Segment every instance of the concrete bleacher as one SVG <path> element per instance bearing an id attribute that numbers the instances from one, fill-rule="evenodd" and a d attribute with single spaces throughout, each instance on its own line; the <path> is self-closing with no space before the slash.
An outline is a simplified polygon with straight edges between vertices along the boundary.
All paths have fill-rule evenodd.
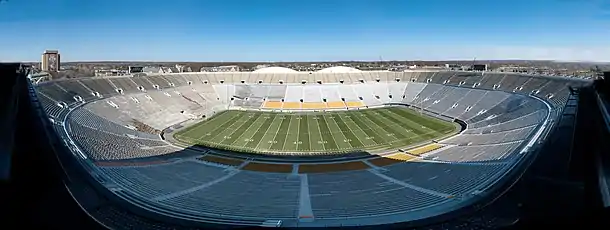
<path id="1" fill-rule="evenodd" d="M 413 185 L 455 196 L 459 196 L 469 194 L 475 191 L 479 188 L 484 187 L 493 181 L 489 180 L 497 175 L 506 165 L 502 164 L 476 165 L 448 164 L 442 163 L 409 161 L 401 164 L 396 164 L 384 167 L 387 170 L 382 173 L 400 181 L 407 182 Z"/>
<path id="2" fill-rule="evenodd" d="M 354 89 L 351 85 L 341 85 L 337 86 L 338 89 L 338 93 L 343 101 L 350 102 L 355 102 L 360 101 Z"/>
<path id="3" fill-rule="evenodd" d="M 196 159 L 212 163 L 225 165 L 232 166 L 238 166 L 242 164 L 244 162 L 243 161 L 238 159 L 232 158 L 221 157 L 212 155 L 206 155 Z"/>
<path id="4" fill-rule="evenodd" d="M 416 157 L 414 156 L 402 153 L 393 153 L 395 154 L 386 155 L 368 160 L 367 161 L 372 164 L 380 167 L 398 163 L 400 163 L 416 159 Z"/>
<path id="5" fill-rule="evenodd" d="M 293 170 L 293 165 L 291 164 L 283 164 L 279 163 L 275 164 L 268 163 L 254 162 L 249 162 L 249 163 L 245 165 L 242 169 L 242 170 L 255 171 L 261 172 L 280 173 L 291 173 Z"/>
<path id="6" fill-rule="evenodd" d="M 130 79 L 125 77 L 121 78 L 109 78 L 108 80 L 112 86 L 113 85 L 116 89 L 122 89 L 123 94 L 140 92 L 142 90 L 138 89 L 138 85 Z M 148 89 L 151 90 L 153 89 Z"/>
<path id="7" fill-rule="evenodd" d="M 37 97 L 43 107 L 43 108 L 48 115 L 49 116 L 55 118 L 59 118 L 61 113 L 65 108 L 61 107 L 61 106 L 57 104 L 60 103 L 56 101 L 50 98 L 50 97 L 43 93 L 38 93 Z"/>
<path id="8" fill-rule="evenodd" d="M 463 145 L 483 145 L 503 143 L 511 142 L 516 141 L 521 141 L 527 139 L 531 133 L 533 133 L 536 127 L 537 126 L 527 126 L 524 127 L 508 130 L 496 132 L 491 132 L 480 134 L 461 134 L 449 139 L 440 142 L 446 144 Z"/>
<path id="9" fill-rule="evenodd" d="M 431 151 L 438 149 L 442 147 L 443 146 L 435 143 L 434 143 L 432 144 L 431 144 L 420 147 L 413 149 L 407 151 L 407 153 L 415 156 L 418 156 Z"/>
<path id="10" fill-rule="evenodd" d="M 447 110 L 456 104 L 463 96 L 468 94 L 471 90 L 462 88 L 455 87 L 446 87 L 447 89 L 443 95 L 437 95 L 440 97 L 435 99 L 432 103 L 424 107 L 425 108 L 432 111 L 443 112 Z"/>
<path id="11" fill-rule="evenodd" d="M 511 142 L 495 144 L 485 145 L 463 146 L 452 146 L 447 148 L 443 148 L 441 151 L 426 155 L 423 159 L 436 161 L 457 162 L 481 162 L 504 161 L 515 155 L 514 151 L 524 142 L 520 141 L 515 142 Z"/>
<path id="12" fill-rule="evenodd" d="M 118 94 L 118 93 L 115 89 L 110 83 L 107 79 L 79 79 L 78 81 L 93 91 L 98 93 L 103 96 L 106 97 Z"/>
<path id="13" fill-rule="evenodd" d="M 471 106 L 469 110 L 457 117 L 463 120 L 468 120 L 473 117 L 485 113 L 489 109 L 506 99 L 511 95 L 505 92 L 497 91 L 488 91 L 480 98 L 478 100 L 473 106 Z"/>
<path id="14" fill-rule="evenodd" d="M 278 109 L 282 108 L 283 102 L 279 101 L 265 101 L 263 104 L 263 108 L 272 109 Z"/>
<path id="15" fill-rule="evenodd" d="M 320 164 L 300 164 L 298 171 L 300 173 L 322 173 L 342 171 L 359 170 L 367 169 L 369 166 L 361 161 L 353 161 L 349 162 L 338 163 Z"/>
<path id="16" fill-rule="evenodd" d="M 86 153 L 88 157 L 94 160 L 108 160 L 129 159 L 153 156 L 165 155 L 176 151 L 175 148 L 160 140 L 143 139 L 135 138 L 123 135 L 100 131 L 94 128 L 79 124 L 75 122 L 71 122 L 69 128 L 70 134 L 79 147 Z"/>
<path id="17" fill-rule="evenodd" d="M 339 109 L 346 108 L 347 106 L 345 102 L 341 101 L 330 101 L 325 104 L 327 104 L 327 108 L 332 109 Z"/>
<path id="18" fill-rule="evenodd" d="M 389 181 L 368 171 L 350 171 L 308 175 L 310 195 L 311 199 L 311 207 L 316 219 L 358 217 L 396 213 L 422 208 L 441 202 L 444 198 L 424 193 Z M 375 194 L 373 199 L 370 194 Z"/>
<path id="19" fill-rule="evenodd" d="M 416 82 L 412 82 L 407 85 L 402 102 L 408 104 L 412 104 L 415 99 L 426 86 L 426 84 L 424 84 Z"/>
<path id="20" fill-rule="evenodd" d="M 356 94 L 363 104 L 367 106 L 371 106 L 382 105 L 383 103 L 382 101 L 378 99 L 374 93 L 375 88 L 384 87 L 377 84 L 373 83 L 369 84 L 357 84 L 352 86 Z M 347 107 L 350 107 L 349 103 Z"/>
<path id="21" fill-rule="evenodd" d="M 459 117 L 463 114 L 467 112 L 467 109 L 471 108 L 479 101 L 484 97 L 487 92 L 488 91 L 482 90 L 473 89 L 468 91 L 456 102 L 443 111 L 438 111 L 450 117 Z M 459 89 L 462 90 L 464 89 Z"/>
<path id="22" fill-rule="evenodd" d="M 404 95 L 405 95 L 405 90 L 407 86 L 407 82 L 396 83 L 398 82 L 388 83 L 388 97 L 391 97 L 388 102 L 393 103 L 401 103 Z"/>
<path id="23" fill-rule="evenodd" d="M 159 201 L 161 204 L 176 207 L 191 213 L 207 213 L 215 215 L 224 215 L 233 217 L 283 219 L 296 218 L 298 214 L 300 183 L 299 177 L 288 177 L 284 174 L 272 173 L 262 173 L 247 171 L 242 171 L 228 177 L 213 176 L 216 180 L 214 184 L 199 183 L 198 185 L 209 185 L 209 186 L 186 194 L 174 197 L 173 196 Z M 182 183 L 181 180 L 174 180 L 173 183 Z"/>
<path id="24" fill-rule="evenodd" d="M 125 185 L 129 184 L 134 188 L 129 190 L 136 195 L 148 198 L 152 198 L 177 192 L 209 182 L 213 181 L 220 177 L 227 174 L 222 168 L 213 167 L 188 161 L 183 162 L 149 166 L 119 167 L 100 167 L 100 170 L 114 180 L 120 185 Z"/>

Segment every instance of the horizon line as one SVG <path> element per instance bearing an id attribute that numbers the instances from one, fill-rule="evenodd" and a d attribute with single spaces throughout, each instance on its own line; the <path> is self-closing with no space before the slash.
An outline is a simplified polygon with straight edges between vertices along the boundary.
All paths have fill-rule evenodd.
<path id="1" fill-rule="evenodd" d="M 285 60 L 287 61 L 171 61 L 167 60 L 163 61 L 153 60 L 94 60 L 62 61 L 61 63 L 137 63 L 330 63 L 353 62 L 430 62 L 447 61 L 456 62 L 467 61 L 471 62 L 492 61 L 538 61 L 542 62 L 547 61 L 547 62 L 586 63 L 610 63 L 610 61 L 598 61 L 576 60 L 564 60 L 542 59 L 476 59 L 451 59 L 407 60 L 313 60 L 301 61 L 295 60 L 291 61 Z M 39 63 L 42 61 L 8 61 L 0 60 L 0 62 L 9 63 Z"/>

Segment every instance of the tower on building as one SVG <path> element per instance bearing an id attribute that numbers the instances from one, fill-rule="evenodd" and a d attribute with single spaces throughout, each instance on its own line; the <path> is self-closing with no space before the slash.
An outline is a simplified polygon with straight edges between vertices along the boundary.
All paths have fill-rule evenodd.
<path id="1" fill-rule="evenodd" d="M 42 71 L 51 72 L 56 72 L 60 70 L 60 55 L 58 51 L 56 50 L 44 50 L 46 51 L 42 54 L 41 69 Z"/>

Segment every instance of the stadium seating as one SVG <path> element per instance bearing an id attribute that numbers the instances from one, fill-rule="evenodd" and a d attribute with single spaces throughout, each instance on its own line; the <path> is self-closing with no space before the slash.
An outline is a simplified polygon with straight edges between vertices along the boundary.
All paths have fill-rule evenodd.
<path id="1" fill-rule="evenodd" d="M 278 109 L 282 108 L 283 103 L 280 101 L 265 101 L 263 105 L 263 108 L 272 109 Z"/>
<path id="2" fill-rule="evenodd" d="M 53 126 L 62 137 L 69 137 L 78 148 L 79 156 L 93 163 L 96 170 L 108 181 L 105 185 L 123 197 L 135 197 L 143 204 L 154 206 L 166 213 L 205 219 L 224 218 L 252 223 L 274 219 L 295 221 L 304 215 L 333 226 L 363 224 L 352 222 L 359 218 L 380 218 L 391 215 L 405 215 L 432 208 L 428 215 L 436 215 L 441 206 L 454 202 L 460 202 L 487 189 L 520 159 L 522 151 L 545 121 L 553 119 L 564 106 L 569 96 L 568 86 L 581 84 L 562 79 L 507 73 L 483 73 L 440 71 L 379 72 L 345 73 L 184 73 L 53 81 L 36 85 L 36 91 L 40 103 L 49 117 L 59 121 Z M 403 104 L 418 109 L 423 113 L 449 120 L 456 119 L 466 122 L 466 129 L 455 136 L 399 152 L 395 149 L 382 155 L 354 161 L 327 163 L 303 163 L 269 162 L 198 153 L 175 160 L 169 160 L 171 154 L 185 150 L 162 139 L 159 134 L 167 128 L 190 124 L 228 109 L 321 110 L 363 109 L 391 104 Z M 141 158 L 161 158 L 155 163 L 132 163 Z M 113 216 L 113 212 L 106 210 L 107 216 Z"/>

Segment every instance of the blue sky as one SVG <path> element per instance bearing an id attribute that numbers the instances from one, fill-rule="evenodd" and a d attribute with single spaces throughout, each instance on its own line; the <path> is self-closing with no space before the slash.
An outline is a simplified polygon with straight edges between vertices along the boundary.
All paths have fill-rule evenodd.
<path id="1" fill-rule="evenodd" d="M 579 61 L 610 61 L 610 2 L 602 0 L 494 0 L 309 0 L 165 0 L 4 0 L 0 6 L 0 61 L 36 61 L 44 49 L 59 49 L 64 61 L 105 60 L 179 61 L 293 61 L 316 60 L 393 60 L 482 59 L 546 59 Z"/>

